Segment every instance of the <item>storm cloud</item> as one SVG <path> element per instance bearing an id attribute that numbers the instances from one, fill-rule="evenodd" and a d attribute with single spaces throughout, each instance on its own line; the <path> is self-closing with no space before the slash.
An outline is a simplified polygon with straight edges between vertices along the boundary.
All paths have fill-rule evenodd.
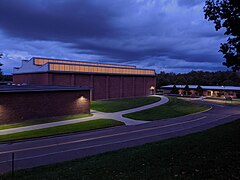
<path id="1" fill-rule="evenodd" d="M 3 62 L 4 66 L 3 68 L 4 72 L 9 73 L 13 65 L 19 65 L 21 59 L 29 58 L 32 56 L 40 56 L 56 58 L 84 60 L 103 62 L 108 62 L 134 64 L 140 67 L 154 68 L 158 71 L 165 70 L 163 71 L 185 72 L 193 70 L 223 70 L 226 68 L 221 65 L 223 61 L 222 56 L 218 51 L 219 45 L 225 38 L 222 32 L 216 32 L 212 23 L 204 20 L 203 10 L 204 0 L 113 0 L 51 0 L 0 0 L 0 48 L 4 55 Z"/>

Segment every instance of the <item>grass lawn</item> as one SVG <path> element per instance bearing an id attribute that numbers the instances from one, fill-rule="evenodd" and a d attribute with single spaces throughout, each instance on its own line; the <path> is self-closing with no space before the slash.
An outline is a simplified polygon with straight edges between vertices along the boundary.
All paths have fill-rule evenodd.
<path id="1" fill-rule="evenodd" d="M 149 121 L 176 117 L 185 115 L 201 111 L 205 110 L 209 108 L 208 106 L 194 103 L 191 102 L 178 99 L 175 97 L 167 97 L 169 98 L 169 102 L 163 105 L 159 106 L 149 109 L 128 114 L 122 115 L 125 117 L 138 120 L 149 120 Z"/>
<path id="2" fill-rule="evenodd" d="M 155 97 L 149 96 L 151 97 L 147 97 L 129 98 L 122 99 L 106 100 L 92 101 L 91 104 L 91 109 L 103 112 L 115 112 L 130 109 L 135 108 L 146 105 L 154 103 L 160 100 L 160 97 Z"/>
<path id="3" fill-rule="evenodd" d="M 83 122 L 71 124 L 59 126 L 54 127 L 28 131 L 15 133 L 6 135 L 0 135 L 0 142 L 7 141 L 24 139 L 29 138 L 33 138 L 46 136 L 62 134 L 68 133 L 85 131 L 110 127 L 122 125 L 124 125 L 124 123 L 110 119 L 96 119 L 98 120 L 94 120 Z"/>
<path id="4" fill-rule="evenodd" d="M 181 179 L 190 179 L 194 180 L 201 179 L 214 179 L 218 180 L 233 179 L 240 179 L 240 120 L 202 132 L 194 134 L 163 141 L 143 145 L 138 147 L 125 149 L 113 152 L 106 153 L 82 159 L 35 168 L 17 171 L 15 174 L 16 179 L 26 180 L 39 179 L 56 179 L 60 180 L 81 179 L 89 180 L 96 179 L 101 179 L 105 180 L 112 179 Z M 10 179 L 10 173 L 1 177 L 3 179 Z"/>
<path id="5" fill-rule="evenodd" d="M 149 97 L 128 98 L 120 99 L 106 100 L 92 101 L 91 104 L 91 109 L 103 112 L 114 112 L 121 111 L 147 105 L 150 104 L 160 101 L 160 97 L 149 96 Z"/>
<path id="6" fill-rule="evenodd" d="M 240 105 L 240 100 L 235 100 L 234 98 L 231 102 L 231 100 L 226 100 L 214 98 L 205 98 L 204 101 L 214 102 L 223 104 L 227 105 L 225 104 L 230 105 Z"/>
<path id="7" fill-rule="evenodd" d="M 80 114 L 76 115 L 71 115 L 58 117 L 50 118 L 46 118 L 31 120 L 24 121 L 20 123 L 6 124 L 4 124 L 0 125 L 0 130 L 14 128 L 20 127 L 33 125 L 47 123 L 60 121 L 67 120 L 82 118 L 89 117 L 93 115 L 91 114 Z"/>

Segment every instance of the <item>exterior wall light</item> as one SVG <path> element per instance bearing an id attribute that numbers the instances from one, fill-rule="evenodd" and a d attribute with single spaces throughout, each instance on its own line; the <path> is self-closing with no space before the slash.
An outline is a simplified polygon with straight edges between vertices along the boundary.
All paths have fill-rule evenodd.
<path id="1" fill-rule="evenodd" d="M 151 85 L 150 90 L 154 91 L 152 90 L 155 90 L 155 88 L 156 87 L 152 86 Z"/>
<path id="2" fill-rule="evenodd" d="M 152 86 L 150 88 L 150 94 L 153 95 L 154 95 L 154 92 L 155 88 L 156 87 Z"/>
<path id="3" fill-rule="evenodd" d="M 82 96 L 78 99 L 81 101 L 88 101 L 86 100 L 88 99 L 83 96 Z"/>
<path id="4" fill-rule="evenodd" d="M 80 103 L 86 103 L 88 101 L 87 98 L 86 98 L 83 96 L 80 97 L 80 99 L 79 97 L 77 101 Z"/>
<path id="5" fill-rule="evenodd" d="M 73 105 L 73 108 L 75 109 L 78 108 L 76 109 L 81 108 L 86 108 L 88 106 L 89 102 L 89 100 L 83 96 L 81 96 L 77 98 L 72 105 Z"/>

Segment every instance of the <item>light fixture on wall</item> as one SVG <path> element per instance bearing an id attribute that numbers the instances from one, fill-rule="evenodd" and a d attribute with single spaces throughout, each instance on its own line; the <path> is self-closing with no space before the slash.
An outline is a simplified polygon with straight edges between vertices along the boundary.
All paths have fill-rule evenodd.
<path id="1" fill-rule="evenodd" d="M 80 99 L 82 101 L 86 99 L 84 96 L 81 96 Z"/>
<path id="2" fill-rule="evenodd" d="M 77 99 L 78 103 L 86 103 L 88 101 L 87 98 L 86 98 L 83 96 L 82 96 Z"/>
<path id="3" fill-rule="evenodd" d="M 154 86 L 151 86 L 150 89 L 151 90 L 153 91 L 155 88 Z"/>
<path id="4" fill-rule="evenodd" d="M 155 88 L 156 87 L 152 86 L 150 88 L 150 95 L 154 95 L 154 92 Z"/>
<path id="5" fill-rule="evenodd" d="M 85 97 L 84 96 L 80 96 L 79 98 L 78 96 L 74 103 L 73 106 L 74 104 L 74 108 L 77 108 L 84 107 L 88 104 L 89 100 Z"/>

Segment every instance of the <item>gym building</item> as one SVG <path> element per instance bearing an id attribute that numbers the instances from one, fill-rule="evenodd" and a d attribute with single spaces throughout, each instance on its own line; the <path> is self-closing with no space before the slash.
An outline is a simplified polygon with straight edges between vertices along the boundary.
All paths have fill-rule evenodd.
<path id="1" fill-rule="evenodd" d="M 156 75 L 155 70 L 149 69 L 141 69 L 134 66 L 114 64 L 108 64 L 78 61 L 66 60 L 43 58 L 34 57 L 29 60 L 22 60 L 22 67 L 14 68 L 13 75 L 13 83 L 20 85 L 37 85 L 60 86 L 90 87 L 91 91 L 91 95 L 90 99 L 94 100 L 105 99 L 119 98 L 134 97 L 146 96 L 150 95 L 155 94 L 156 80 Z"/>

